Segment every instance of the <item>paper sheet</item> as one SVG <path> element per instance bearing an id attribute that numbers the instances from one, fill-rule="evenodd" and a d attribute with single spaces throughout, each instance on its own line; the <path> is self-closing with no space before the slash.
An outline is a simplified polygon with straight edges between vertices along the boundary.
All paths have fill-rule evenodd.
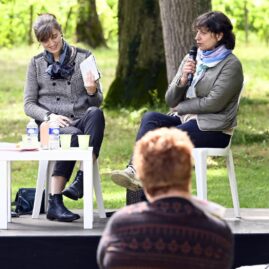
<path id="1" fill-rule="evenodd" d="M 99 79 L 100 78 L 100 74 L 97 67 L 95 59 L 93 55 L 91 55 L 87 58 L 82 62 L 81 61 L 80 67 L 84 83 L 85 86 L 86 84 L 86 76 L 89 71 L 91 71 L 94 77 L 94 79 L 95 81 Z"/>

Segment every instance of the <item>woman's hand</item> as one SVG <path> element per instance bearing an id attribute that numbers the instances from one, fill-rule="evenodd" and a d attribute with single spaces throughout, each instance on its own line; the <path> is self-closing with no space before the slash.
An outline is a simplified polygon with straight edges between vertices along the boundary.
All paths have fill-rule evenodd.
<path id="1" fill-rule="evenodd" d="M 96 84 L 96 80 L 95 82 L 94 77 L 91 71 L 89 71 L 86 76 L 85 85 L 86 90 L 89 95 L 92 95 L 96 93 L 97 86 Z"/>
<path id="2" fill-rule="evenodd" d="M 61 115 L 54 114 L 50 114 L 50 121 L 56 121 L 59 125 L 59 127 L 65 127 L 69 126 L 72 120 L 65 116 Z"/>
<path id="3" fill-rule="evenodd" d="M 182 76 L 180 80 L 180 84 L 182 85 L 186 85 L 188 81 L 188 74 L 194 74 L 196 70 L 196 63 L 193 59 L 189 58 L 184 65 L 182 71 L 183 71 Z"/>

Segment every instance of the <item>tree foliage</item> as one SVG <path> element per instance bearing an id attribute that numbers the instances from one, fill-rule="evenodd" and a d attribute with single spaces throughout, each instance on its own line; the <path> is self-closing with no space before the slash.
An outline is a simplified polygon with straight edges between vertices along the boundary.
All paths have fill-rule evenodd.
<path id="1" fill-rule="evenodd" d="M 269 17 L 265 15 L 268 13 L 269 5 L 269 0 L 244 0 L 240 1 L 228 0 L 212 0 L 214 10 L 220 10 L 226 13 L 231 19 L 233 23 L 236 32 L 244 32 L 246 44 L 248 41 L 248 34 L 251 33 L 258 34 L 262 41 L 265 41 L 268 46 L 269 40 Z"/>
<path id="2" fill-rule="evenodd" d="M 260 4 L 258 2 L 254 7 L 255 19 L 253 23 L 253 26 L 255 30 L 258 34 L 260 38 L 266 42 L 267 46 L 269 46 L 269 17 L 264 14 L 268 14 L 269 6 L 269 1 L 267 0 L 268 1 L 263 0 L 265 1 L 261 1 Z"/>
<path id="3" fill-rule="evenodd" d="M 65 38 L 75 41 L 76 39 L 76 30 L 78 7 L 77 0 L 32 0 L 25 1 L 23 0 L 0 0 L 0 47 L 10 47 L 24 44 L 31 43 L 31 38 L 29 34 L 32 28 L 31 21 L 31 5 L 32 7 L 33 21 L 36 19 L 38 14 L 47 12 L 55 15 L 62 26 L 64 31 Z M 117 0 L 96 0 L 97 8 L 97 12 L 102 25 L 104 26 L 104 36 L 107 41 L 116 39 L 117 31 L 117 18 L 116 16 Z"/>
<path id="4" fill-rule="evenodd" d="M 17 46 L 23 44 L 31 43 L 31 38 L 29 34 L 31 29 L 31 10 L 31 5 L 33 9 L 33 20 L 35 20 L 38 13 L 48 12 L 56 15 L 64 30 L 65 38 L 69 39 L 76 40 L 76 28 L 78 13 L 78 0 L 16 0 L 0 0 L 0 47 L 8 47 Z M 240 1 L 228 0 L 212 0 L 212 5 L 214 10 L 219 10 L 223 11 L 231 18 L 237 32 L 243 32 L 247 36 L 247 32 L 257 34 L 264 41 L 269 42 L 269 17 L 265 15 L 268 13 L 269 4 L 269 0 L 244 0 Z M 96 3 L 98 16 L 104 31 L 104 35 L 106 42 L 117 40 L 117 14 L 118 0 L 97 0 Z M 204 0 L 196 0 L 198 6 L 203 6 Z M 133 2 L 134 7 L 137 1 L 131 0 L 125 0 Z"/>

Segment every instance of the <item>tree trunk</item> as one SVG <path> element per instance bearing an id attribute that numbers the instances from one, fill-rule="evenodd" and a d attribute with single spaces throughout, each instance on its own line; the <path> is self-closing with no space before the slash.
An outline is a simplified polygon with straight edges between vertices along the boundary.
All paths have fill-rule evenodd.
<path id="1" fill-rule="evenodd" d="M 34 8 L 33 3 L 32 6 L 31 4 L 29 8 L 30 18 L 29 23 L 28 38 L 28 43 L 29 45 L 33 44 L 32 30 L 33 20 L 33 16 Z"/>
<path id="2" fill-rule="evenodd" d="M 249 13 L 247 6 L 247 1 L 245 0 L 244 3 L 244 24 L 245 28 L 244 26 L 245 30 L 245 44 L 248 44 L 248 36 L 249 30 L 248 15 L 248 11 Z"/>
<path id="3" fill-rule="evenodd" d="M 208 11 L 212 10 L 212 5 L 211 0 L 198 0 L 196 1 L 197 7 L 197 14 L 200 15 L 203 13 L 207 12 Z"/>
<path id="4" fill-rule="evenodd" d="M 79 42 L 83 42 L 89 45 L 93 48 L 103 46 L 107 47 L 103 32 L 102 26 L 99 20 L 99 19 L 96 8 L 96 4 L 95 0 L 78 0 L 79 7 L 78 12 L 78 18 L 76 30 L 77 36 L 77 41 Z"/>
<path id="5" fill-rule="evenodd" d="M 176 73 L 180 63 L 183 58 L 188 52 L 195 43 L 193 31 L 192 24 L 195 18 L 199 15 L 211 9 L 211 0 L 168 0 L 159 0 L 160 9 L 162 24 L 165 52 L 167 72 L 168 80 L 170 83 Z"/>
<path id="6" fill-rule="evenodd" d="M 109 89 L 105 100 L 107 106 L 129 106 L 137 108 L 147 104 L 152 104 L 158 100 L 163 101 L 164 96 L 167 86 L 165 60 L 161 24 L 158 1 L 154 0 L 136 0 L 135 2 L 131 0 L 119 0 L 118 11 L 119 35 L 119 56 L 116 77 Z"/>
<path id="7" fill-rule="evenodd" d="M 68 12 L 64 28 L 63 32 L 66 33 L 69 25 L 69 21 L 71 17 L 73 11 L 73 7 L 71 6 Z"/>

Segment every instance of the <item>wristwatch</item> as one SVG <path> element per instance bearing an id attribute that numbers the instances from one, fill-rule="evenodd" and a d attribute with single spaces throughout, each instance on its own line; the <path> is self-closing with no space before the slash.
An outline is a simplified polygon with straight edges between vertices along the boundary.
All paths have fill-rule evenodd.
<path id="1" fill-rule="evenodd" d="M 50 116 L 52 113 L 53 112 L 49 112 L 49 111 L 45 113 L 45 117 L 44 115 L 43 121 L 47 121 L 50 120 Z"/>

